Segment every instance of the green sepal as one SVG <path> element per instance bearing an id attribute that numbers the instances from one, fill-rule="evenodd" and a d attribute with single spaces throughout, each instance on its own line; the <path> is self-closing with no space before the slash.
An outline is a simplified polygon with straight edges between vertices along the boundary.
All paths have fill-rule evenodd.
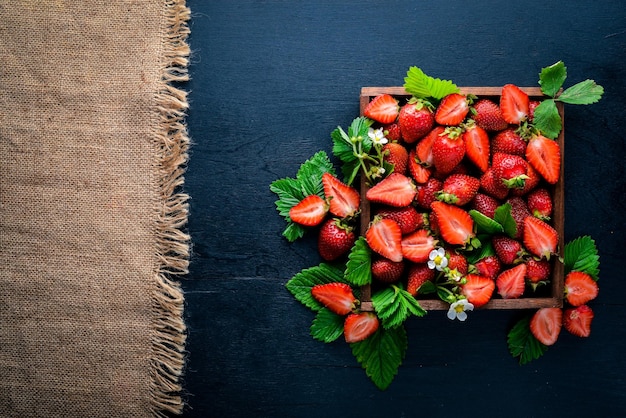
<path id="1" fill-rule="evenodd" d="M 306 306 L 314 311 L 318 311 L 324 307 L 321 303 L 314 299 L 311 293 L 312 287 L 318 284 L 324 284 L 334 282 L 339 282 L 346 283 L 344 276 L 344 269 L 342 265 L 337 265 L 325 263 L 321 263 L 320 265 L 303 270 L 298 273 L 287 282 L 285 286 L 292 294 L 296 299 Z"/>
<path id="2" fill-rule="evenodd" d="M 343 330 L 345 318 L 332 312 L 328 308 L 324 307 L 319 310 L 311 325 L 310 332 L 312 337 L 317 340 L 326 343 L 332 342 L 339 338 L 343 334 Z"/>
<path id="3" fill-rule="evenodd" d="M 523 365 L 542 356 L 546 352 L 548 347 L 537 340 L 532 334 L 530 330 L 530 322 L 533 316 L 526 316 L 515 324 L 508 334 L 507 339 L 508 347 L 510 352 L 513 357 L 519 357 L 519 364 Z"/>
<path id="4" fill-rule="evenodd" d="M 345 272 L 345 280 L 355 286 L 363 286 L 371 283 L 372 277 L 371 271 L 372 253 L 363 236 L 360 236 L 356 241 L 349 254 Z"/>

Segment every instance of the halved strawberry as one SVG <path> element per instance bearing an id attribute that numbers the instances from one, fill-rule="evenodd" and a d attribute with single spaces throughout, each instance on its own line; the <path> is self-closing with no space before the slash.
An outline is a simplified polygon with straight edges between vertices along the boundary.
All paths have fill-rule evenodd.
<path id="1" fill-rule="evenodd" d="M 369 189 L 366 193 L 367 199 L 371 202 L 380 203 L 396 207 L 401 207 L 409 205 L 413 200 L 417 192 L 416 187 L 412 180 L 408 177 L 402 174 L 394 172 Z"/>
<path id="2" fill-rule="evenodd" d="M 495 289 L 495 282 L 490 278 L 474 274 L 468 274 L 465 278 L 465 283 L 460 286 L 461 292 L 468 300 L 471 303 L 477 308 L 483 306 L 489 302 Z"/>
<path id="3" fill-rule="evenodd" d="M 466 129 L 462 136 L 465 143 L 466 151 L 466 155 L 471 162 L 479 168 L 481 172 L 485 172 L 489 168 L 490 148 L 489 137 L 487 131 L 475 124 L 471 124 L 466 127 Z"/>
<path id="4" fill-rule="evenodd" d="M 371 267 L 372 277 L 376 280 L 387 283 L 392 283 L 398 281 L 401 277 L 404 271 L 405 267 L 404 262 L 395 262 L 383 257 L 384 258 L 379 258 L 373 261 Z"/>
<path id="5" fill-rule="evenodd" d="M 416 149 L 412 149 L 409 153 L 408 166 L 408 170 L 411 176 L 416 183 L 422 184 L 427 182 L 430 177 L 432 172 L 430 167 L 423 165 L 417 155 Z"/>
<path id="6" fill-rule="evenodd" d="M 424 229 L 419 229 L 416 231 L 403 237 L 401 241 L 401 250 L 404 258 L 416 263 L 422 263 L 428 261 L 430 252 L 435 249 L 435 245 L 437 241 L 434 237 L 429 234 L 428 230 Z"/>
<path id="7" fill-rule="evenodd" d="M 346 283 L 333 282 L 329 283 L 316 285 L 311 288 L 311 294 L 316 300 L 333 312 L 339 315 L 346 315 L 352 311 L 355 307 L 357 300 L 353 293 L 352 288 Z"/>
<path id="8" fill-rule="evenodd" d="M 561 153 L 559 144 L 555 141 L 541 135 L 537 135 L 530 139 L 526 148 L 526 158 L 530 165 L 539 172 L 542 177 L 550 184 L 554 184 L 558 182 L 560 175 Z"/>
<path id="9" fill-rule="evenodd" d="M 540 308 L 533 316 L 530 322 L 530 330 L 533 335 L 538 341 L 547 346 L 553 345 L 557 340 L 562 327 L 562 320 L 563 312 L 561 308 L 554 307 Z"/>
<path id="10" fill-rule="evenodd" d="M 329 199 L 330 211 L 333 215 L 341 218 L 352 217 L 359 211 L 360 199 L 359 191 L 341 181 L 336 177 L 329 173 L 323 173 L 322 180 L 325 196 Z"/>
<path id="11" fill-rule="evenodd" d="M 368 104 L 364 110 L 364 116 L 374 120 L 383 124 L 389 124 L 395 121 L 398 116 L 400 108 L 397 100 L 392 96 L 388 94 L 382 94 L 373 98 Z"/>
<path id="12" fill-rule="evenodd" d="M 441 126 L 436 126 L 423 138 L 416 144 L 415 150 L 416 156 L 421 164 L 427 167 L 431 167 L 434 163 L 432 147 L 434 142 L 436 138 L 444 133 L 445 128 Z"/>
<path id="13" fill-rule="evenodd" d="M 541 258 L 545 258 L 549 260 L 551 255 L 556 253 L 559 237 L 557 231 L 551 226 L 545 222 L 533 216 L 528 216 L 524 221 L 523 242 L 526 249 L 534 255 Z"/>
<path id="14" fill-rule="evenodd" d="M 376 315 L 372 312 L 362 312 L 358 313 L 354 313 L 347 316 L 344 322 L 344 331 L 345 341 L 348 343 L 356 343 L 365 340 L 376 332 L 379 326 L 379 321 Z"/>
<path id="15" fill-rule="evenodd" d="M 441 101 L 435 113 L 435 121 L 441 125 L 453 126 L 458 125 L 463 121 L 469 112 L 469 107 L 468 98 L 464 95 L 457 93 L 453 93 L 444 97 Z"/>
<path id="16" fill-rule="evenodd" d="M 512 84 L 508 84 L 502 87 L 500 102 L 500 107 L 503 118 L 507 123 L 514 124 L 519 124 L 522 120 L 526 119 L 529 113 L 529 103 L 530 101 L 527 93 L 523 92 L 520 88 Z"/>
<path id="17" fill-rule="evenodd" d="M 505 129 L 508 127 L 508 123 L 504 120 L 499 106 L 494 102 L 488 99 L 481 99 L 473 104 L 474 112 L 473 117 L 476 123 L 476 124 L 487 131 L 500 131 Z"/>
<path id="18" fill-rule="evenodd" d="M 596 298 L 600 289 L 597 284 L 589 274 L 578 271 L 572 271 L 565 277 L 565 297 L 568 303 L 573 306 L 578 306 L 583 305 Z"/>
<path id="19" fill-rule="evenodd" d="M 329 207 L 325 200 L 316 194 L 307 196 L 289 210 L 289 216 L 292 221 L 305 226 L 315 226 L 320 224 L 324 219 L 328 211 Z"/>
<path id="20" fill-rule="evenodd" d="M 439 201 L 436 201 L 431 204 L 432 211 L 436 214 L 441 237 L 448 243 L 454 245 L 468 245 L 475 236 L 473 229 L 474 225 L 473 221 L 468 212 L 456 206 L 444 203 Z"/>
<path id="21" fill-rule="evenodd" d="M 519 298 L 524 293 L 525 287 L 526 264 L 523 263 L 508 269 L 499 274 L 496 280 L 496 285 L 499 293 L 504 299 Z"/>
<path id="22" fill-rule="evenodd" d="M 591 324 L 594 314 L 591 308 L 586 305 L 582 305 L 575 308 L 569 308 L 564 311 L 563 324 L 567 331 L 576 336 L 581 337 L 589 337 L 591 330 Z"/>
<path id="23" fill-rule="evenodd" d="M 435 276 L 435 270 L 429 268 L 426 263 L 417 263 L 410 265 L 409 270 L 407 281 L 407 286 L 406 290 L 412 295 L 415 296 L 419 293 L 419 289 L 426 281 L 433 280 Z"/>
<path id="24" fill-rule="evenodd" d="M 400 226 L 394 221 L 390 219 L 386 219 L 379 217 L 375 217 L 369 226 L 365 236 L 368 246 L 376 253 L 395 262 L 399 262 L 403 260 L 401 245 L 402 234 Z"/>

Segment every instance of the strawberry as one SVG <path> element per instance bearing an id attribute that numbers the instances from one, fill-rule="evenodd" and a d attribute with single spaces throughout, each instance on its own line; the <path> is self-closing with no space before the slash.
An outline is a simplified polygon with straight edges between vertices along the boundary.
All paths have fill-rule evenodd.
<path id="1" fill-rule="evenodd" d="M 506 187 L 500 180 L 496 178 L 494 170 L 490 167 L 480 178 L 480 189 L 490 196 L 496 199 L 501 200 L 505 199 L 509 193 L 509 188 Z"/>
<path id="2" fill-rule="evenodd" d="M 491 149 L 492 153 L 497 153 L 495 152 L 510 154 L 512 155 L 525 156 L 527 142 L 518 134 L 514 128 L 508 128 L 498 133 L 493 137 L 491 144 Z"/>
<path id="3" fill-rule="evenodd" d="M 436 137 L 432 145 L 433 161 L 435 167 L 438 172 L 443 174 L 450 173 L 463 159 L 465 155 L 465 144 L 459 128 L 447 128 L 444 133 Z"/>
<path id="4" fill-rule="evenodd" d="M 393 283 L 399 280 L 404 272 L 405 266 L 403 261 L 395 262 L 385 258 L 380 258 L 373 261 L 371 267 L 372 277 L 377 280 L 381 282 L 389 283 Z"/>
<path id="5" fill-rule="evenodd" d="M 292 221 L 305 226 L 317 226 L 323 221 L 328 211 L 328 206 L 325 200 L 316 194 L 307 196 L 297 204 L 292 207 L 289 211 L 289 217 Z"/>
<path id="6" fill-rule="evenodd" d="M 396 122 L 385 125 L 383 128 L 384 136 L 391 142 L 397 142 L 401 143 L 403 140 L 401 133 L 400 128 L 397 122 Z"/>
<path id="7" fill-rule="evenodd" d="M 581 337 L 589 337 L 591 330 L 591 324 L 594 314 L 591 308 L 586 305 L 582 305 L 575 308 L 571 308 L 565 309 L 563 319 L 563 325 L 567 331 L 576 336 Z"/>
<path id="8" fill-rule="evenodd" d="M 470 203 L 470 208 L 476 210 L 486 216 L 493 219 L 495 214 L 495 211 L 500 204 L 497 200 L 490 196 L 486 194 L 482 193 L 477 193 L 474 197 Z"/>
<path id="9" fill-rule="evenodd" d="M 508 127 L 508 123 L 504 120 L 499 105 L 488 99 L 481 99 L 473 104 L 474 112 L 473 117 L 477 125 L 487 131 L 500 131 L 505 129 Z"/>
<path id="10" fill-rule="evenodd" d="M 414 148 L 409 152 L 408 165 L 408 169 L 411 176 L 415 182 L 422 184 L 427 182 L 431 175 L 431 169 L 421 163 L 417 155 L 416 149 Z"/>
<path id="11" fill-rule="evenodd" d="M 532 165 L 548 183 L 553 184 L 557 183 L 560 176 L 561 158 L 561 153 L 559 144 L 555 141 L 541 135 L 536 135 L 529 140 L 526 150 L 526 158 L 530 165 Z"/>
<path id="12" fill-rule="evenodd" d="M 521 263 L 514 267 L 505 270 L 497 276 L 496 285 L 500 296 L 505 299 L 518 298 L 524 293 L 525 287 L 526 264 Z"/>
<path id="13" fill-rule="evenodd" d="M 352 288 L 346 283 L 333 282 L 329 283 L 316 285 L 311 288 L 311 293 L 314 299 L 321 303 L 331 311 L 339 315 L 346 315 L 352 311 L 355 307 L 357 300 L 353 293 Z"/>
<path id="14" fill-rule="evenodd" d="M 513 124 L 518 124 L 527 118 L 529 111 L 529 103 L 530 101 L 527 93 L 523 92 L 520 88 L 512 84 L 508 84 L 502 87 L 500 102 L 500 107 L 503 119 L 508 123 Z"/>
<path id="15" fill-rule="evenodd" d="M 492 159 L 492 167 L 496 181 L 500 181 L 508 188 L 523 188 L 526 180 L 528 178 L 527 171 L 528 164 L 522 157 L 515 155 L 500 153 L 494 153 Z"/>
<path id="16" fill-rule="evenodd" d="M 519 188 L 515 188 L 510 190 L 511 194 L 515 196 L 523 196 L 527 194 L 534 189 L 535 189 L 542 179 L 541 175 L 534 169 L 532 165 L 528 164 L 526 173 L 528 177 L 525 181 L 523 187 Z"/>
<path id="17" fill-rule="evenodd" d="M 476 309 L 488 303 L 492 296 L 495 289 L 495 283 L 491 278 L 473 274 L 468 274 L 465 278 L 465 283 L 460 286 L 461 294 L 465 296 L 469 302 L 473 304 Z"/>
<path id="18" fill-rule="evenodd" d="M 487 277 L 494 280 L 501 270 L 501 265 L 499 259 L 494 255 L 490 255 L 484 257 L 478 261 L 471 267 L 470 267 L 469 271 L 477 273 L 479 275 Z"/>
<path id="19" fill-rule="evenodd" d="M 400 226 L 394 221 L 390 219 L 384 219 L 380 217 L 374 217 L 374 219 L 370 224 L 366 232 L 365 238 L 368 245 L 373 251 L 382 256 L 396 262 L 400 262 L 403 258 L 401 244 L 402 236 Z"/>
<path id="20" fill-rule="evenodd" d="M 530 285 L 534 291 L 540 286 L 548 283 L 551 271 L 550 266 L 550 262 L 546 260 L 537 260 L 533 258 L 530 258 L 525 262 L 527 267 L 526 272 L 526 277 L 527 281 Z"/>
<path id="21" fill-rule="evenodd" d="M 425 184 L 421 185 L 417 185 L 417 193 L 415 199 L 416 203 L 421 207 L 425 209 L 430 209 L 432 203 L 437 200 L 435 196 L 436 192 L 442 189 L 443 183 L 439 180 L 431 177 Z"/>
<path id="22" fill-rule="evenodd" d="M 388 94 L 382 94 L 373 98 L 367 105 L 364 110 L 364 116 L 374 120 L 383 124 L 389 124 L 395 121 L 398 116 L 400 107 L 397 100 L 392 96 Z"/>
<path id="23" fill-rule="evenodd" d="M 589 274 L 578 271 L 573 271 L 568 273 L 565 279 L 565 297 L 568 303 L 573 306 L 581 306 L 596 298 L 600 289 L 597 284 Z"/>
<path id="24" fill-rule="evenodd" d="M 383 218 L 391 219 L 397 222 L 401 229 L 402 235 L 405 235 L 414 231 L 418 228 L 424 226 L 424 218 L 422 214 L 417 212 L 415 208 L 411 206 L 407 206 L 403 207 L 387 207 L 377 210 L 375 214 Z"/>
<path id="25" fill-rule="evenodd" d="M 532 317 L 530 323 L 530 330 L 534 337 L 541 343 L 547 346 L 553 345 L 557 340 L 561 330 L 563 313 L 562 309 L 554 307 L 540 308 Z"/>
<path id="26" fill-rule="evenodd" d="M 406 259 L 416 263 L 423 263 L 428 261 L 430 252 L 435 249 L 435 245 L 437 242 L 434 237 L 429 234 L 428 230 L 424 229 L 419 229 L 414 232 L 402 238 L 401 243 L 401 249 L 403 257 Z"/>
<path id="27" fill-rule="evenodd" d="M 379 203 L 391 206 L 398 207 L 408 206 L 413 200 L 417 192 L 416 187 L 412 180 L 408 177 L 399 173 L 394 172 L 366 191 L 366 197 L 370 202 Z"/>
<path id="28" fill-rule="evenodd" d="M 551 226 L 545 222 L 533 216 L 528 216 L 524 221 L 523 241 L 526 248 L 529 252 L 538 257 L 549 259 L 551 255 L 556 253 L 559 238 L 556 230 Z"/>
<path id="29" fill-rule="evenodd" d="M 549 220 L 552 213 L 553 207 L 552 199 L 547 189 L 543 188 L 540 188 L 535 190 L 528 194 L 527 199 L 528 208 L 532 215 L 540 219 L 545 221 Z"/>
<path id="30" fill-rule="evenodd" d="M 353 313 L 346 317 L 344 324 L 344 335 L 346 343 L 356 343 L 365 340 L 376 332 L 379 326 L 379 321 L 376 315 L 372 312 L 361 312 L 359 313 Z"/>
<path id="31" fill-rule="evenodd" d="M 469 112 L 469 107 L 468 98 L 464 95 L 457 93 L 453 93 L 444 97 L 441 101 L 435 113 L 435 121 L 441 125 L 453 126 L 458 125 L 463 121 Z"/>
<path id="32" fill-rule="evenodd" d="M 520 242 L 507 236 L 498 235 L 492 238 L 492 243 L 497 256 L 501 263 L 505 265 L 512 265 L 519 262 L 524 254 L 522 246 Z"/>
<path id="33" fill-rule="evenodd" d="M 443 239 L 448 243 L 454 245 L 471 246 L 471 242 L 475 237 L 473 229 L 474 225 L 473 221 L 468 212 L 456 206 L 444 203 L 439 201 L 434 201 L 431 206 L 432 210 L 436 214 L 439 231 Z"/>
<path id="34" fill-rule="evenodd" d="M 453 250 L 446 249 L 446 255 L 448 259 L 448 268 L 451 270 L 455 270 L 462 275 L 467 274 L 468 270 L 468 264 L 466 256 Z"/>
<path id="35" fill-rule="evenodd" d="M 407 287 L 406 289 L 411 295 L 416 296 L 420 287 L 427 281 L 432 281 L 435 276 L 435 270 L 429 268 L 426 263 L 420 263 L 416 264 L 411 264 L 409 268 L 408 276 L 407 281 Z"/>
<path id="36" fill-rule="evenodd" d="M 329 200 L 330 208 L 330 212 L 334 215 L 341 218 L 352 217 L 359 211 L 360 199 L 359 191 L 352 187 L 342 182 L 336 177 L 329 173 L 323 173 L 322 180 L 325 195 Z"/>
<path id="37" fill-rule="evenodd" d="M 511 214 L 516 224 L 516 233 L 513 238 L 519 240 L 523 240 L 524 223 L 526 216 L 532 216 L 525 201 L 520 197 L 514 196 L 509 198 L 506 202 L 511 205 Z"/>
<path id="38" fill-rule="evenodd" d="M 489 165 L 490 151 L 490 145 L 488 132 L 476 124 L 472 123 L 467 125 L 463 134 L 463 139 L 466 149 L 466 155 L 471 162 L 483 172 L 487 170 Z"/>
<path id="39" fill-rule="evenodd" d="M 402 145 L 396 142 L 389 142 L 382 147 L 383 156 L 384 160 L 394 166 L 393 172 L 396 173 L 405 174 L 407 170 L 408 164 L 409 155 L 407 149 Z"/>
<path id="40" fill-rule="evenodd" d="M 422 138 L 431 131 L 435 123 L 434 114 L 428 103 L 419 99 L 411 100 L 406 104 L 401 107 L 398 118 L 398 122 L 403 138 L 406 143 L 413 143 Z"/>
<path id="41" fill-rule="evenodd" d="M 452 174 L 444 181 L 442 190 L 436 193 L 436 198 L 441 201 L 459 206 L 463 206 L 470 202 L 476 195 L 480 186 L 480 182 L 478 178 L 463 174 Z"/>
<path id="42" fill-rule="evenodd" d="M 320 229 L 318 239 L 318 251 L 322 258 L 327 261 L 332 261 L 346 254 L 352 247 L 357 239 L 352 227 L 347 225 L 336 218 L 330 218 L 323 223 Z"/>
<path id="43" fill-rule="evenodd" d="M 532 99 L 529 103 L 529 108 L 528 121 L 533 123 L 535 110 L 541 103 L 541 101 L 533 100 Z"/>
<path id="44" fill-rule="evenodd" d="M 418 142 L 415 149 L 416 153 L 416 156 L 421 164 L 427 167 L 433 166 L 434 162 L 432 147 L 436 138 L 440 136 L 445 133 L 445 128 L 441 126 L 436 126 L 423 138 Z"/>

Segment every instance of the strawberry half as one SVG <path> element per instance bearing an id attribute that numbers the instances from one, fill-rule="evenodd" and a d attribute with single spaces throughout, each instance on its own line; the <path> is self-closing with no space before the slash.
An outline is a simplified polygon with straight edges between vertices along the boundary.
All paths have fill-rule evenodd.
<path id="1" fill-rule="evenodd" d="M 430 168 L 422 164 L 420 160 L 417 156 L 416 149 L 412 149 L 409 153 L 408 165 L 408 169 L 409 173 L 415 182 L 421 184 L 426 183 L 430 177 L 432 172 Z"/>
<path id="2" fill-rule="evenodd" d="M 388 94 L 381 94 L 370 101 L 364 110 L 364 116 L 374 120 L 383 124 L 389 124 L 394 122 L 398 116 L 400 108 L 397 100 L 392 96 Z"/>
<path id="3" fill-rule="evenodd" d="M 512 84 L 508 84 L 502 87 L 500 102 L 500 107 L 503 119 L 508 123 L 513 124 L 518 124 L 528 117 L 529 111 L 529 105 L 530 101 L 527 93 L 523 92 L 520 88 Z"/>
<path id="4" fill-rule="evenodd" d="M 491 278 L 473 274 L 468 274 L 465 278 L 466 282 L 460 286 L 461 292 L 468 300 L 471 303 L 477 308 L 483 306 L 489 302 L 495 289 L 495 283 Z"/>
<path id="5" fill-rule="evenodd" d="M 431 208 L 436 215 L 440 234 L 447 243 L 454 245 L 460 245 L 464 246 L 470 244 L 475 235 L 473 231 L 474 224 L 472 219 L 468 212 L 456 206 L 437 201 L 431 204 Z"/>
<path id="6" fill-rule="evenodd" d="M 401 245 L 402 234 L 400 226 L 394 221 L 390 219 L 384 219 L 380 217 L 375 217 L 365 234 L 366 242 L 371 249 L 378 254 L 393 261 L 398 262 L 403 260 Z"/>
<path id="7" fill-rule="evenodd" d="M 474 124 L 467 126 L 463 135 L 463 139 L 465 143 L 466 151 L 466 155 L 471 162 L 483 172 L 487 170 L 489 166 L 490 150 L 489 136 L 486 130 Z"/>
<path id="8" fill-rule="evenodd" d="M 352 289 L 347 283 L 331 282 L 333 283 L 320 284 L 316 285 L 311 288 L 311 294 L 316 300 L 333 312 L 339 315 L 346 315 L 352 311 L 355 307 L 357 300 L 353 293 Z"/>
<path id="9" fill-rule="evenodd" d="M 556 230 L 551 226 L 545 222 L 533 216 L 527 216 L 524 221 L 523 242 L 526 249 L 535 256 L 549 260 L 551 255 L 556 253 L 559 238 Z"/>
<path id="10" fill-rule="evenodd" d="M 344 322 L 344 331 L 345 341 L 348 343 L 356 343 L 365 340 L 376 332 L 379 326 L 379 321 L 376 315 L 371 312 L 362 312 L 358 313 L 354 313 L 347 316 Z"/>
<path id="11" fill-rule="evenodd" d="M 380 203 L 395 207 L 399 207 L 408 206 L 413 200 L 417 192 L 416 187 L 411 178 L 399 173 L 394 172 L 369 189 L 366 193 L 367 199 L 371 202 Z"/>
<path id="12" fill-rule="evenodd" d="M 565 297 L 568 303 L 573 306 L 581 306 L 596 298 L 599 291 L 599 287 L 592 277 L 586 273 L 578 271 L 572 271 L 566 276 L 565 283 Z"/>
<path id="13" fill-rule="evenodd" d="M 430 252 L 435 249 L 436 240 L 429 233 L 426 229 L 420 229 L 402 238 L 401 243 L 401 249 L 403 257 L 406 259 L 416 263 L 423 263 L 428 261 Z"/>
<path id="14" fill-rule="evenodd" d="M 499 274 L 496 280 L 496 285 L 499 293 L 504 299 L 519 298 L 524 293 L 525 287 L 526 264 L 520 264 L 516 266 L 506 270 Z"/>
<path id="15" fill-rule="evenodd" d="M 561 330 L 563 312 L 561 308 L 551 307 L 539 309 L 533 316 L 530 322 L 530 330 L 533 335 L 538 341 L 547 346 L 553 345 L 557 340 Z"/>
<path id="16" fill-rule="evenodd" d="M 352 217 L 359 211 L 360 199 L 359 191 L 352 187 L 342 182 L 336 177 L 329 173 L 324 173 L 322 177 L 323 188 L 325 196 L 329 199 L 329 211 L 334 215 L 341 218 Z"/>
<path id="17" fill-rule="evenodd" d="M 441 125 L 453 126 L 458 125 L 463 121 L 469 112 L 469 104 L 466 96 L 458 93 L 453 93 L 444 97 L 441 101 L 435 113 L 435 121 Z"/>
<path id="18" fill-rule="evenodd" d="M 538 135 L 531 138 L 528 143 L 525 154 L 528 162 L 550 184 L 556 184 L 560 176 L 561 154 L 559 144 L 555 141 L 541 135 Z"/>
<path id="19" fill-rule="evenodd" d="M 289 216 L 292 221 L 305 226 L 315 226 L 320 224 L 324 219 L 329 207 L 324 199 L 317 195 L 310 195 L 307 196 L 289 210 Z"/>
<path id="20" fill-rule="evenodd" d="M 591 308 L 586 305 L 582 305 L 575 308 L 569 308 L 564 311 L 563 324 L 567 331 L 576 336 L 581 337 L 589 337 L 591 330 L 591 324 L 594 314 Z"/>

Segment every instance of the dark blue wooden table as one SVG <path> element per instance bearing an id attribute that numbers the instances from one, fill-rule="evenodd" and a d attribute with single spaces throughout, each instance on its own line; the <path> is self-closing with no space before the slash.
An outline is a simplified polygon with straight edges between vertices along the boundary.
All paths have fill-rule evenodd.
<path id="1" fill-rule="evenodd" d="M 186 321 L 189 327 L 187 368 L 184 376 L 188 417 L 409 417 L 488 416 L 539 417 L 626 416 L 625 296 L 624 284 L 626 185 L 624 178 L 626 70 L 626 9 L 623 1 L 599 0 L 505 2 L 501 1 L 272 1 L 188 0 L 192 11 L 191 66 L 189 129 L 193 145 L 184 189 L 191 195 L 189 230 L 194 243 L 189 276 L 182 281 L 186 296 Z M 603 99 L 593 106 L 567 106 L 565 120 L 565 241 L 588 233 L 595 238 L 601 255 L 600 296 L 591 304 L 596 314 L 591 337 L 583 341 L 566 333 L 541 359 L 520 367 L 507 351 L 506 334 L 520 313 L 512 311 L 476 311 L 466 323 L 450 322 L 441 311 L 408 321 L 409 350 L 395 380 L 385 392 L 372 385 L 344 342 L 323 345 L 308 335 L 313 313 L 296 301 L 284 286 L 297 271 L 320 263 L 314 237 L 289 244 L 281 235 L 285 222 L 277 215 L 269 184 L 278 178 L 294 176 L 300 164 L 320 149 L 331 153 L 330 132 L 339 125 L 346 127 L 358 113 L 361 86 L 401 86 L 408 67 L 417 65 L 430 75 L 450 79 L 462 86 L 517 84 L 536 87 L 539 69 L 562 59 L 568 67 L 568 85 L 591 77 L 606 88 Z"/>

